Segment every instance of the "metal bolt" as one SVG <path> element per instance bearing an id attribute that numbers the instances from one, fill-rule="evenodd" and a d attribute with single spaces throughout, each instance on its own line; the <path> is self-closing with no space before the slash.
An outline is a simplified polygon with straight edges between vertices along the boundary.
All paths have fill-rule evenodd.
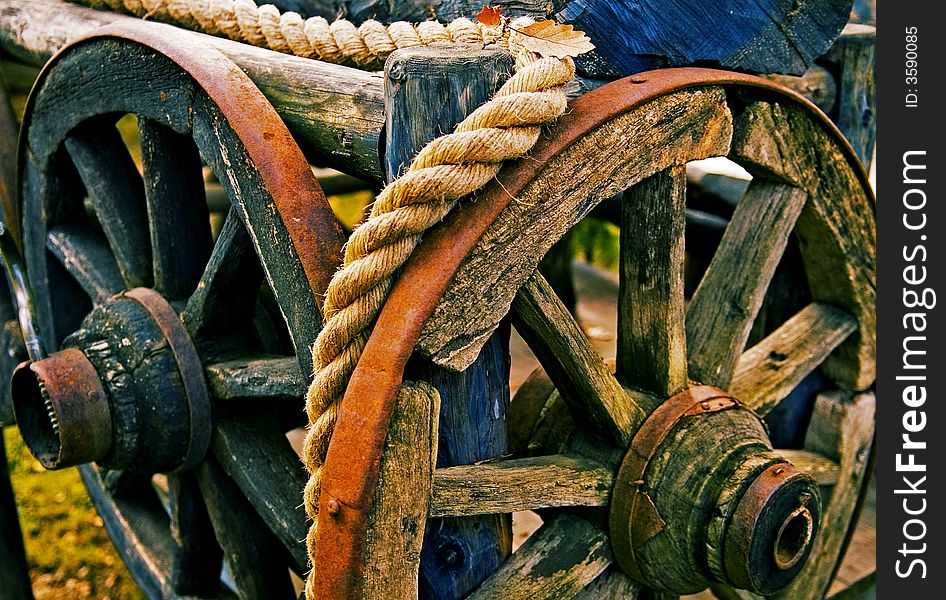
<path id="1" fill-rule="evenodd" d="M 781 475 L 785 470 L 785 468 L 783 467 L 779 467 L 774 470 L 774 475 Z"/>
<path id="2" fill-rule="evenodd" d="M 439 545 L 436 554 L 438 562 L 445 568 L 452 569 L 456 569 L 462 567 L 465 559 L 465 554 L 462 547 L 455 540 L 448 540 Z"/>
<path id="3" fill-rule="evenodd" d="M 706 411 L 710 410 L 710 403 L 707 401 L 702 401 L 700 407 L 701 405 L 702 410 Z"/>
<path id="4" fill-rule="evenodd" d="M 647 82 L 646 78 L 643 77 L 638 75 L 633 75 L 635 76 L 630 77 L 629 81 L 636 84 L 641 84 Z"/>
<path id="5" fill-rule="evenodd" d="M 327 503 L 327 510 L 328 514 L 333 516 L 337 515 L 340 511 L 340 506 L 339 502 L 335 499 L 329 499 Z"/>

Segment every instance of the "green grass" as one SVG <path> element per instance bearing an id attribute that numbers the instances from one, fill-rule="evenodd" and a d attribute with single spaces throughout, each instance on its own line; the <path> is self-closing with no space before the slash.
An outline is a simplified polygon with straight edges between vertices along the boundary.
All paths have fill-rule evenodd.
<path id="1" fill-rule="evenodd" d="M 114 549 L 104 529 L 102 519 L 96 514 L 75 468 L 47 472 L 30 454 L 14 426 L 3 430 L 12 483 L 17 501 L 34 591 L 37 600 L 79 600 L 83 599 L 114 600 L 145 599 Z"/>

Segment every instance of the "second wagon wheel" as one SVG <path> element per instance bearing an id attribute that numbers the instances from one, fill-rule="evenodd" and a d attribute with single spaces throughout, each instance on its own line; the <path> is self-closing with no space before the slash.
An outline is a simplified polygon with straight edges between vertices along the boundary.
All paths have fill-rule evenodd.
<path id="1" fill-rule="evenodd" d="M 465 369 L 507 313 L 546 371 L 550 382 L 528 381 L 512 404 L 510 438 L 524 448 L 531 440 L 541 456 L 435 470 L 429 515 L 458 516 L 556 507 L 545 524 L 469 597 L 511 599 L 633 596 L 641 589 L 624 572 L 651 586 L 681 595 L 714 585 L 726 597 L 743 588 L 793 599 L 825 597 L 864 485 L 873 430 L 874 332 L 874 199 L 863 169 L 837 130 L 819 111 L 797 96 L 757 78 L 701 69 L 671 69 L 639 75 L 603 87 L 578 99 L 529 158 L 504 172 L 496 183 L 425 238 L 390 295 L 346 394 L 360 404 L 343 404 L 323 477 L 322 506 L 334 501 L 334 513 L 320 525 L 318 552 L 354 557 L 341 567 L 361 568 L 352 537 L 332 530 L 357 525 L 363 489 L 348 484 L 356 457 L 365 450 L 363 422 L 345 413 L 389 403 L 398 377 L 373 366 L 403 363 L 414 346 L 440 364 Z M 535 268 L 549 248 L 602 199 L 630 187 L 623 215 L 616 366 L 607 365 Z M 686 162 L 713 156 L 729 156 L 754 176 L 695 295 L 685 302 L 682 277 Z M 841 391 L 819 398 L 821 418 L 811 425 L 803 451 L 773 452 L 759 419 L 816 368 Z M 749 348 L 745 346 L 775 269 L 791 236 L 798 239 L 812 301 Z M 567 406 L 567 421 L 552 419 L 556 400 Z M 318 561 L 315 569 L 339 569 L 339 560 Z M 342 590 L 351 578 L 342 571 L 336 575 Z"/>
<path id="2" fill-rule="evenodd" d="M 310 345 L 321 325 L 317 297 L 336 267 L 343 237 L 305 158 L 270 105 L 240 69 L 212 48 L 193 49 L 193 40 L 166 26 L 158 35 L 137 27 L 110 30 L 69 46 L 44 69 L 27 108 L 20 158 L 23 244 L 41 332 L 52 355 L 17 371 L 14 394 L 19 427 L 31 450 L 48 469 L 80 464 L 81 475 L 112 539 L 139 584 L 150 598 L 227 597 L 295 598 L 289 572 L 305 573 L 305 517 L 299 501 L 306 474 L 283 433 L 305 422 L 299 401 L 305 389 L 297 374 L 311 372 Z M 215 173 L 233 204 L 217 237 L 212 235 L 204 192 L 202 162 Z M 141 175 L 115 123 L 126 114 L 137 116 Z M 295 377 L 253 377 L 254 360 L 262 357 Z"/>

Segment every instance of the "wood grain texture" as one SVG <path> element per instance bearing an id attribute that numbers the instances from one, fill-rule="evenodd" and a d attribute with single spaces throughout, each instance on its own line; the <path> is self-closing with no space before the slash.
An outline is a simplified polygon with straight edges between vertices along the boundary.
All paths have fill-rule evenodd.
<path id="1" fill-rule="evenodd" d="M 143 116 L 138 121 L 142 166 L 152 251 L 154 286 L 168 301 L 185 299 L 194 291 L 209 257 L 213 244 L 201 168 L 201 159 L 196 146 L 189 136 L 182 135 Z"/>
<path id="2" fill-rule="evenodd" d="M 211 447 L 214 457 L 281 543 L 290 558 L 289 564 L 298 575 L 308 570 L 308 558 L 303 541 L 308 528 L 306 516 L 301 504 L 301 492 L 307 479 L 306 471 L 273 418 L 255 416 L 216 418 Z"/>
<path id="3" fill-rule="evenodd" d="M 432 478 L 437 458 L 437 443 L 439 416 L 439 395 L 430 385 L 406 383 L 400 388 L 380 464 L 379 483 L 367 521 L 369 533 L 365 543 L 363 598 L 367 600 L 400 600 L 418 597 L 418 574 L 431 494 Z"/>
<path id="4" fill-rule="evenodd" d="M 555 20 L 571 23 L 588 34 L 598 47 L 592 58 L 579 61 L 580 66 L 590 61 L 595 66 L 585 69 L 625 75 L 653 68 L 709 62 L 728 68 L 757 72 L 802 73 L 815 59 L 826 51 L 847 22 L 852 0 L 827 0 L 793 3 L 765 0 L 750 5 L 729 0 L 709 3 L 695 0 L 562 0 Z"/>
<path id="5" fill-rule="evenodd" d="M 825 361 L 830 354 L 856 330 L 857 324 L 849 314 L 832 306 L 813 302 L 778 328 L 778 329 L 741 355 L 738 359 L 730 387 L 732 393 L 760 415 L 764 415 L 791 392 L 800 381 Z"/>
<path id="6" fill-rule="evenodd" d="M 487 580 L 470 596 L 468 600 L 483 600 L 497 598 L 508 600 L 532 600 L 539 598 L 550 600 L 563 600 L 573 598 L 578 592 L 602 573 L 612 563 L 611 550 L 607 537 L 603 532 L 582 519 L 566 513 L 545 524 Z"/>
<path id="7" fill-rule="evenodd" d="M 555 507 L 578 506 L 606 506 L 609 498 L 614 476 L 613 471 L 596 462 L 577 456 L 554 455 L 533 458 L 509 460 L 475 465 L 467 465 L 438 469 L 434 474 L 433 494 L 430 508 L 431 516 L 459 516 L 477 514 L 500 513 Z"/>
<path id="8" fill-rule="evenodd" d="M 751 104 L 736 118 L 732 158 L 756 176 L 782 181 L 808 191 L 809 199 L 796 224 L 795 234 L 798 239 L 813 300 L 838 306 L 854 316 L 859 329 L 824 362 L 823 370 L 840 387 L 858 390 L 867 389 L 875 379 L 876 228 L 874 199 L 870 191 L 865 189 L 853 166 L 821 125 L 811 120 L 803 110 L 793 106 L 756 102 Z"/>
<path id="9" fill-rule="evenodd" d="M 612 565 L 574 597 L 574 600 L 626 600 L 645 599 L 652 600 L 646 594 L 640 584 L 632 580 L 617 567 Z"/>
<path id="10" fill-rule="evenodd" d="M 800 470 L 812 476 L 820 486 L 833 486 L 838 483 L 840 468 L 838 463 L 816 452 L 809 450 L 787 449 L 776 449 L 775 452 L 782 456 Z"/>
<path id="11" fill-rule="evenodd" d="M 65 147 L 82 180 L 128 289 L 136 287 L 150 287 L 153 281 L 151 266 L 151 248 L 149 242 L 149 231 L 142 180 L 128 151 L 114 125 L 114 118 L 106 117 L 84 123 L 70 133 L 65 140 Z"/>
<path id="12" fill-rule="evenodd" d="M 618 313 L 617 378 L 622 385 L 646 391 L 663 398 L 672 396 L 687 386 L 687 344 L 684 321 L 684 300 L 683 277 L 686 188 L 686 173 L 684 165 L 678 165 L 645 179 L 626 192 L 621 219 Z"/>
<path id="13" fill-rule="evenodd" d="M 197 44 L 208 43 L 223 52 L 241 67 L 273 104 L 305 152 L 315 162 L 321 162 L 377 182 L 382 179 L 378 153 L 380 131 L 384 123 L 382 77 L 378 74 L 289 55 L 188 31 Z M 0 14 L 0 47 L 18 59 L 40 66 L 65 44 L 109 23 L 141 21 L 136 18 L 112 12 L 95 10 L 58 0 L 5 0 L 5 9 Z"/>
<path id="14" fill-rule="evenodd" d="M 125 284 L 118 266 L 105 238 L 99 232 L 84 225 L 72 224 L 61 224 L 48 231 L 46 247 L 59 261 L 88 295 L 95 304 L 106 300 L 115 294 L 125 289 Z"/>
<path id="15" fill-rule="evenodd" d="M 181 319 L 190 335 L 196 339 L 205 339 L 216 335 L 225 334 L 241 327 L 250 319 L 256 306 L 258 293 L 263 280 L 263 273 L 250 238 L 237 212 L 230 209 L 196 288 L 181 313 Z"/>
<path id="16" fill-rule="evenodd" d="M 208 457 L 195 468 L 194 472 L 217 539 L 241 600 L 287 600 L 295 597 L 287 566 L 286 553 L 278 541 L 235 484 L 212 457 Z"/>
<path id="17" fill-rule="evenodd" d="M 776 74 L 763 75 L 767 78 L 798 93 L 814 103 L 826 114 L 830 114 L 836 105 L 838 96 L 838 84 L 830 71 L 816 63 L 800 76 Z"/>
<path id="18" fill-rule="evenodd" d="M 592 131 L 542 167 L 537 177 L 524 188 L 483 235 L 471 255 L 464 263 L 426 325 L 419 342 L 419 349 L 439 363 L 460 371 L 475 358 L 483 342 L 507 312 L 518 289 L 532 274 L 548 249 L 599 202 L 670 166 L 693 159 L 727 154 L 731 132 L 731 117 L 722 89 L 708 88 L 659 98 Z"/>
<path id="19" fill-rule="evenodd" d="M 240 359 L 205 365 L 205 373 L 209 389 L 214 399 L 220 400 L 269 399 L 279 399 L 291 401 L 299 401 L 305 395 L 306 383 L 299 370 L 298 362 L 292 357 L 262 357 L 258 358 Z"/>
<path id="20" fill-rule="evenodd" d="M 868 168 L 871 163 L 876 139 L 876 107 L 875 50 L 876 30 L 874 26 L 850 23 L 844 29 L 841 35 L 825 56 L 824 60 L 833 66 L 839 73 L 837 112 L 834 120 L 841 131 L 850 142 L 861 161 Z"/>
<path id="21" fill-rule="evenodd" d="M 469 46 L 403 49 L 392 54 L 385 64 L 386 145 L 384 158 L 386 177 L 389 182 L 405 170 L 415 154 L 429 141 L 449 131 L 489 97 L 512 73 L 512 57 L 500 51 Z M 469 464 L 503 455 L 507 452 L 505 416 L 509 401 L 509 331 L 507 327 L 494 332 L 470 367 L 461 373 L 453 372 L 423 358 L 415 357 L 405 370 L 405 378 L 427 381 L 437 389 L 440 399 L 438 466 Z M 431 533 L 424 541 L 421 564 L 421 578 L 426 594 L 445 600 L 464 597 L 501 564 L 511 550 L 511 522 L 508 515 L 490 515 L 438 520 L 429 522 Z"/>
<path id="22" fill-rule="evenodd" d="M 764 181 L 754 181 L 737 207 L 715 254 L 687 309 L 686 325 L 690 375 L 695 380 L 725 389 L 729 384 L 737 357 L 742 353 L 774 272 L 784 252 L 793 227 L 806 202 L 807 194 L 798 188 Z"/>
<path id="23" fill-rule="evenodd" d="M 513 322 L 518 332 L 528 344 L 557 388 L 576 419 L 595 426 L 620 445 L 626 446 L 646 415 L 645 408 L 638 405 L 629 393 L 625 391 L 587 339 L 578 324 L 541 275 L 536 272 L 521 288 L 513 303 Z"/>
<path id="24" fill-rule="evenodd" d="M 805 442 L 805 450 L 817 452 L 839 464 L 838 479 L 821 519 L 821 534 L 816 538 L 814 547 L 806 565 L 795 581 L 780 592 L 777 598 L 788 600 L 802 600 L 823 598 L 829 587 L 849 530 L 855 525 L 852 521 L 861 491 L 870 475 L 867 469 L 874 434 L 876 401 L 872 392 L 858 394 L 840 391 L 819 394 Z"/>

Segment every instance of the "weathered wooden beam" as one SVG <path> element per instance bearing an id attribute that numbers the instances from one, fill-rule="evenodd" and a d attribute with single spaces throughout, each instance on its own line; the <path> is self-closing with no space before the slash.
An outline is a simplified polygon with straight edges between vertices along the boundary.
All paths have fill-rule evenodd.
<path id="1" fill-rule="evenodd" d="M 632 397 L 630 392 L 624 390 L 609 368 L 587 339 L 577 323 L 540 274 L 536 274 L 523 285 L 513 303 L 514 321 L 517 331 L 529 345 L 558 389 L 576 419 L 595 426 L 619 445 L 627 445 L 655 402 L 648 400 L 640 402 L 641 393 Z"/>
<path id="2" fill-rule="evenodd" d="M 613 562 L 611 547 L 605 533 L 578 517 L 566 513 L 545 524 L 498 570 L 470 596 L 468 600 L 481 600 L 500 598 L 507 600 L 533 600 L 539 598 L 550 600 L 564 600 L 572 598 L 602 573 Z"/>
<path id="3" fill-rule="evenodd" d="M 876 141 L 876 111 L 877 97 L 875 75 L 875 51 L 876 29 L 870 25 L 849 24 L 823 59 L 839 73 L 837 110 L 832 115 L 839 128 L 849 141 L 864 165 L 869 168 L 873 157 L 874 146 Z"/>
<path id="4" fill-rule="evenodd" d="M 623 385 L 650 392 L 661 398 L 671 397 L 688 386 L 683 278 L 686 187 L 685 166 L 681 163 L 645 179 L 626 192 L 622 209 L 620 247 L 620 286 L 618 302 L 617 378 Z"/>
<path id="5" fill-rule="evenodd" d="M 609 500 L 614 477 L 614 471 L 586 458 L 566 455 L 553 455 L 534 458 L 507 460 L 491 463 L 442 468 L 435 471 L 430 511 L 432 516 L 457 516 L 531 510 L 552 507 L 579 506 L 605 506 Z"/>
<path id="6" fill-rule="evenodd" d="M 734 373 L 729 389 L 756 412 L 764 416 L 793 390 L 803 378 L 816 369 L 832 351 L 856 330 L 857 324 L 851 316 L 842 310 L 826 304 L 812 303 L 784 323 L 771 334 L 743 353 L 736 362 Z"/>
<path id="7" fill-rule="evenodd" d="M 455 125 L 487 99 L 512 73 L 512 58 L 506 53 L 495 49 L 461 50 L 457 47 L 404 49 L 392 54 L 386 65 L 386 102 L 387 121 L 386 174 L 389 181 L 403 171 L 413 156 L 428 141 L 453 129 Z M 508 375 L 510 358 L 508 347 L 509 329 L 505 328 L 489 337 L 482 351 L 468 369 L 460 373 L 450 371 L 424 359 L 417 359 L 408 367 L 405 378 L 430 382 L 440 393 L 441 407 L 438 466 L 468 464 L 506 454 L 505 414 L 509 401 Z M 436 597 L 447 600 L 465 596 L 498 567 L 511 549 L 511 522 L 508 515 L 483 515 L 474 517 L 438 520 L 430 524 L 431 534 L 425 539 L 420 576 Z"/>
<path id="8" fill-rule="evenodd" d="M 753 183 L 737 207 L 712 260 L 687 309 L 687 342 L 691 378 L 722 388 L 728 387 L 736 360 L 744 348 L 754 321 L 763 301 L 771 279 L 786 247 L 795 223 L 806 202 L 807 194 L 798 188 L 762 181 Z"/>
<path id="9" fill-rule="evenodd" d="M 428 385 L 409 384 L 400 389 L 386 440 L 379 471 L 379 483 L 368 519 L 368 536 L 365 544 L 363 600 L 398 600 L 418 597 L 419 580 L 418 575 L 431 495 L 432 477 L 437 457 L 439 409 L 439 399 L 435 390 Z"/>
<path id="10" fill-rule="evenodd" d="M 382 79 L 380 75 L 318 61 L 295 57 L 220 38 L 189 32 L 194 38 L 195 46 L 206 43 L 220 50 L 243 69 L 272 103 L 312 162 L 340 168 L 349 173 L 375 181 L 382 180 L 378 156 L 379 136 L 384 121 Z M 136 18 L 111 12 L 95 10 L 56 0 L 8 0 L 0 14 L 0 49 L 19 60 L 40 66 L 64 45 L 110 23 L 141 21 Z"/>

